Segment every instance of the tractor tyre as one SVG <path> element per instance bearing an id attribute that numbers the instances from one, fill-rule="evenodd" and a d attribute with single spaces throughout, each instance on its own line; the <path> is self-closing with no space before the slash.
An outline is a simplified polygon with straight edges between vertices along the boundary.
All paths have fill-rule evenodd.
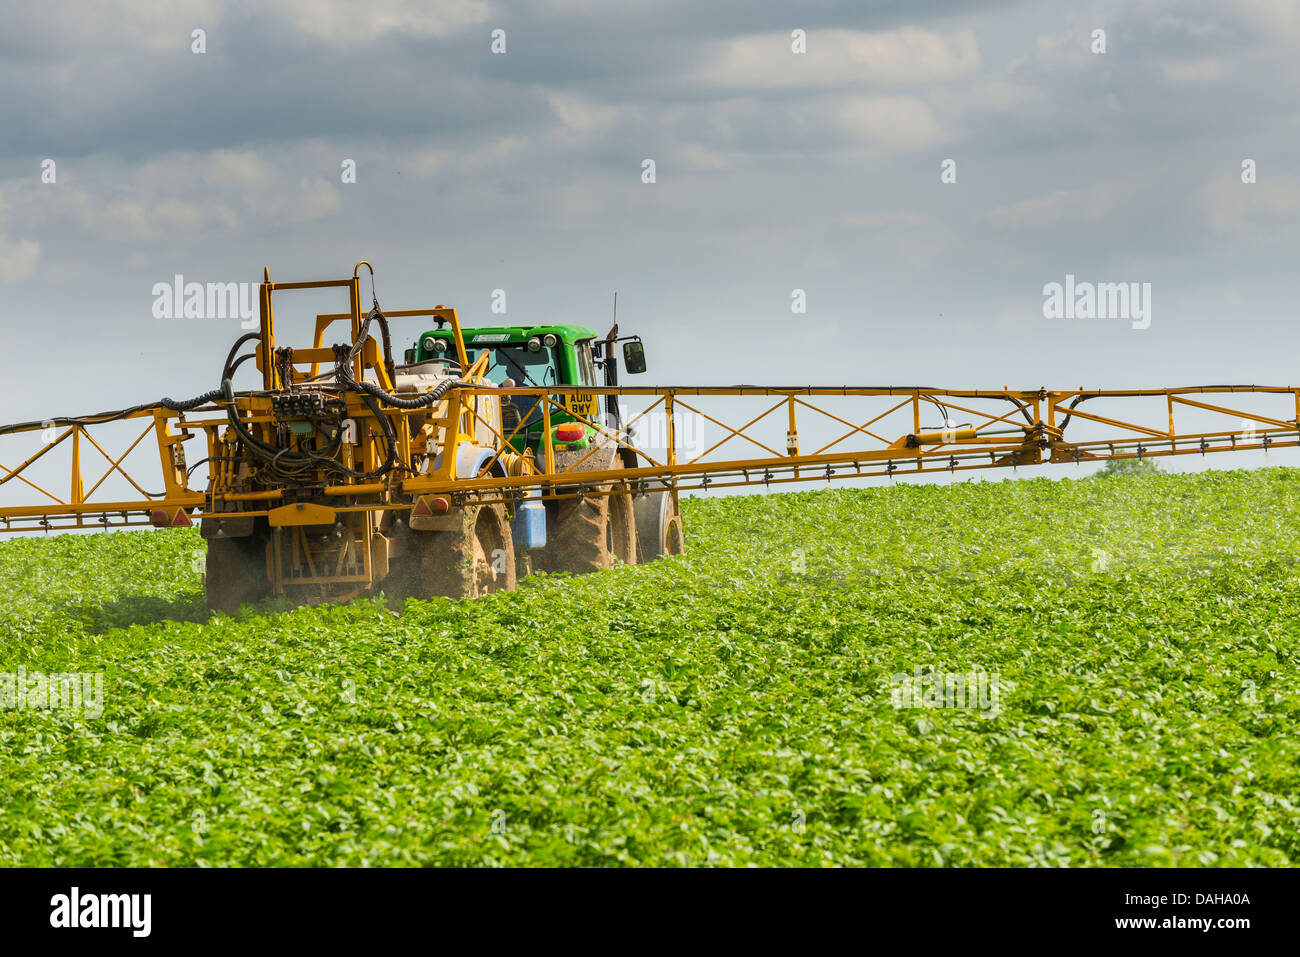
<path id="1" fill-rule="evenodd" d="M 608 496 L 592 495 L 579 498 L 567 498 L 548 503 L 548 524 L 547 543 L 541 557 L 544 570 L 551 573 L 564 572 L 582 574 L 610 568 L 615 545 Z"/>
<path id="2" fill-rule="evenodd" d="M 452 530 L 416 531 L 405 528 L 400 537 L 402 546 L 393 569 L 384 581 L 384 591 L 392 606 L 399 606 L 409 597 L 420 599 L 441 596 L 457 599 L 476 598 L 498 591 L 513 590 L 517 584 L 516 561 L 511 531 L 504 508 L 500 504 L 480 505 L 467 504 L 462 508 L 460 526 Z"/>
<path id="3" fill-rule="evenodd" d="M 678 555 L 684 553 L 684 538 L 681 514 L 670 493 L 666 491 L 653 491 L 633 499 L 633 508 L 636 519 L 637 540 L 639 544 L 640 562 L 646 563 L 666 555 Z"/>
<path id="4" fill-rule="evenodd" d="M 612 537 L 611 542 L 611 556 L 622 564 L 634 565 L 638 563 L 638 549 L 632 499 L 630 492 L 615 492 L 609 496 L 609 514 Z"/>
<path id="5" fill-rule="evenodd" d="M 618 562 L 635 565 L 638 559 L 637 530 L 631 490 L 625 481 L 597 487 L 591 495 L 554 500 L 547 505 L 548 533 L 540 564 L 544 571 L 580 574 L 608 569 Z M 615 456 L 612 468 L 622 468 L 622 459 Z"/>
<path id="6" fill-rule="evenodd" d="M 205 586 L 207 606 L 212 611 L 234 613 L 241 605 L 252 604 L 271 596 L 272 588 L 268 575 L 268 552 L 269 534 L 263 529 L 245 537 L 207 540 L 207 550 L 205 568 Z"/>
<path id="7" fill-rule="evenodd" d="M 637 565 L 639 555 L 637 531 L 632 493 L 626 482 L 619 482 L 614 485 L 611 493 L 608 497 L 609 520 L 611 533 L 611 556 L 622 564 Z"/>

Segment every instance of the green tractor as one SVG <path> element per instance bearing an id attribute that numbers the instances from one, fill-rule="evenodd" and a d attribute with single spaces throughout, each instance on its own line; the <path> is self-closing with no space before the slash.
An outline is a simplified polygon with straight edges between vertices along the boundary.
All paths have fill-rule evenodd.
<path id="1" fill-rule="evenodd" d="M 609 568 L 617 561 L 634 565 L 683 551 L 681 514 L 674 496 L 667 488 L 635 488 L 627 481 L 600 488 L 603 494 L 521 503 L 511 523 L 520 574 L 536 571 L 584 573 Z M 499 386 L 541 388 L 556 386 L 617 387 L 618 379 L 617 345 L 622 342 L 623 364 L 629 374 L 643 373 L 646 367 L 640 336 L 619 337 L 617 325 L 601 340 L 592 328 L 573 324 L 463 328 L 465 347 L 472 363 L 485 351 L 491 356 L 487 379 Z M 552 449 L 561 468 L 569 461 L 580 471 L 603 471 L 638 467 L 637 453 L 624 442 L 629 439 L 616 396 L 608 395 L 602 409 L 596 395 L 579 393 L 562 396 L 562 409 L 551 408 Z M 533 396 L 510 396 L 502 400 L 503 431 L 513 452 L 543 457 L 543 413 Z M 453 370 L 458 366 L 452 330 L 440 322 L 437 328 L 424 332 L 404 355 L 408 367 L 442 362 Z M 577 416 L 602 428 L 594 429 L 577 420 Z"/>

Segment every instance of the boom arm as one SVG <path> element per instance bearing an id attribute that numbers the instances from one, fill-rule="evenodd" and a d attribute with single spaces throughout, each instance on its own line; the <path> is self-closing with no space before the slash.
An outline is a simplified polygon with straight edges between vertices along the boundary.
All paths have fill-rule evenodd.
<path id="1" fill-rule="evenodd" d="M 610 378 L 606 386 L 498 387 L 486 380 L 488 352 L 471 362 L 455 308 L 361 312 L 360 262 L 349 279 L 309 282 L 261 283 L 259 331 L 239 339 L 227 358 L 218 388 L 186 403 L 169 400 L 98 415 L 0 427 L 0 531 L 190 524 L 198 517 L 220 530 L 226 521 L 262 520 L 271 527 L 352 527 L 364 543 L 389 512 L 423 514 L 432 497 L 510 503 L 529 493 L 547 499 L 606 494 L 617 488 L 701 490 L 826 480 L 1300 446 L 1300 388 L 1244 385 L 1128 390 L 958 390 L 928 387 L 619 387 L 614 372 L 617 325 L 603 343 Z M 452 328 L 459 372 L 393 364 L 388 319 L 430 316 Z M 312 345 L 297 350 L 275 344 L 274 293 L 328 287 L 347 291 L 349 310 L 317 316 Z M 576 414 L 573 396 L 605 395 L 607 408 L 641 407 L 626 423 L 612 415 L 604 425 Z M 586 426 L 580 444 L 557 446 L 550 419 L 558 411 Z M 235 393 L 231 384 L 236 368 L 251 357 L 262 374 L 262 390 Z M 519 426 L 541 418 L 544 426 L 537 454 L 519 454 Z M 508 434 L 500 413 L 505 396 L 528 410 Z M 348 344 L 324 346 L 325 329 L 344 320 L 351 324 Z M 190 466 L 184 443 L 204 435 L 207 454 Z M 102 473 L 82 471 L 92 452 L 103 458 Z M 208 466 L 203 486 L 190 484 L 200 465 Z M 254 354 L 235 357 L 248 340 L 257 340 Z M 373 322 L 382 338 L 368 335 Z"/>
<path id="2" fill-rule="evenodd" d="M 659 447 L 634 447 L 622 434 L 580 417 L 597 437 L 586 456 L 557 455 L 548 430 L 536 467 L 461 478 L 449 468 L 399 472 L 379 483 L 337 477 L 322 489 L 346 510 L 410 509 L 411 496 L 477 493 L 508 502 L 527 489 L 540 488 L 545 498 L 599 493 L 614 479 L 680 491 L 1063 463 L 1284 448 L 1300 445 L 1300 388 L 1238 385 L 1132 390 L 951 390 L 917 387 L 566 387 L 501 389 L 482 383 L 452 390 L 446 422 L 459 421 L 458 435 L 488 425 L 477 410 L 479 398 L 516 395 L 550 413 L 566 408 L 566 397 L 579 392 L 639 402 L 644 407 L 626 425 L 659 419 L 664 440 Z M 0 504 L 0 531 L 187 524 L 254 496 L 266 505 L 244 515 L 265 515 L 285 500 L 284 492 L 240 493 L 222 491 L 222 451 L 228 439 L 228 402 L 216 401 L 185 413 L 163 406 L 0 428 L 0 493 L 24 487 L 45 499 L 34 504 Z M 203 432 L 208 437 L 208 474 L 202 487 L 192 487 L 183 444 Z M 232 395 L 240 420 L 251 427 L 270 418 L 266 393 Z M 634 469 L 597 468 L 602 441 L 632 447 L 642 464 Z M 373 438 L 373 459 L 382 451 L 373 412 L 353 397 L 348 407 L 360 433 Z M 53 491 L 30 476 L 62 451 L 67 482 Z M 380 402 L 380 413 L 398 425 L 398 436 L 412 412 Z M 112 477 L 129 485 L 135 494 L 105 496 L 103 489 Z M 110 454 L 100 434 L 117 428 L 119 454 Z M 82 469 L 92 448 L 103 461 L 99 475 Z M 155 463 L 127 471 L 126 460 L 131 456 Z M 383 493 L 365 504 L 347 504 L 363 493 Z M 493 428 L 498 450 L 510 438 Z M 1175 421 L 1190 417 L 1198 421 L 1180 430 Z M 407 462 L 412 450 L 403 442 L 399 455 Z M 684 435 L 682 422 L 693 421 L 696 428 Z M 383 361 L 373 350 L 365 364 Z M 295 361 L 320 361 L 310 352 Z M 150 432 L 157 457 L 148 455 Z"/>

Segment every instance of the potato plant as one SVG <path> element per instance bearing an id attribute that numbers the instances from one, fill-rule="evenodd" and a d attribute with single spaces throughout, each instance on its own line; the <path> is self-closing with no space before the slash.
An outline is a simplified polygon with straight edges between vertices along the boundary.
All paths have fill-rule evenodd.
<path id="1" fill-rule="evenodd" d="M 0 541 L 0 673 L 102 673 L 103 714 L 15 706 L 0 709 L 0 865 L 564 865 L 1277 866 L 1298 864 L 1300 637 L 1300 470 L 1271 470 L 885 487 L 684 500 L 688 555 L 581 577 L 533 575 L 516 591 L 469 602 L 409 601 L 399 616 L 378 600 L 294 610 L 272 601 L 230 616 L 206 613 L 199 574 L 203 544 L 193 531 L 131 532 Z M 903 682 L 975 674 L 997 683 L 997 709 L 898 694 Z"/>

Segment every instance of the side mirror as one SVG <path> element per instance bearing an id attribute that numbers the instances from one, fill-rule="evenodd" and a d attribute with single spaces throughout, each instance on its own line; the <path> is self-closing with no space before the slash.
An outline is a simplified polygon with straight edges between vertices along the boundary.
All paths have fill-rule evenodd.
<path id="1" fill-rule="evenodd" d="M 629 374 L 639 374 L 646 372 L 646 364 L 642 342 L 636 340 L 632 340 L 624 343 L 623 350 L 624 367 Z"/>

